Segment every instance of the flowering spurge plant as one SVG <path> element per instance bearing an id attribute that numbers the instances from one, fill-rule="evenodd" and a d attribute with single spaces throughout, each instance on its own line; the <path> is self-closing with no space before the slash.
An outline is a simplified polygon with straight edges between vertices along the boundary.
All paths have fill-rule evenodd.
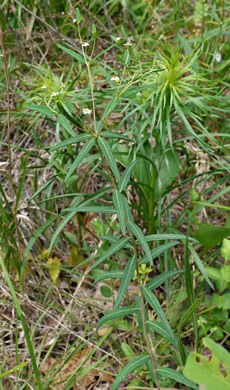
<path id="1" fill-rule="evenodd" d="M 114 259 L 122 250 L 125 255 L 125 265 L 119 270 L 109 270 L 96 279 L 95 284 L 104 280 L 120 280 L 119 288 L 112 311 L 104 315 L 97 324 L 97 331 L 105 324 L 126 317 L 134 316 L 145 341 L 146 346 L 143 354 L 132 359 L 118 374 L 112 386 L 112 390 L 117 389 L 119 385 L 130 373 L 143 366 L 147 367 L 153 385 L 160 390 L 163 378 L 169 378 L 192 389 L 197 389 L 197 385 L 184 377 L 179 368 L 184 366 L 187 354 L 186 349 L 181 340 L 181 331 L 191 317 L 195 323 L 196 311 L 200 303 L 194 296 L 188 253 L 193 250 L 192 242 L 197 242 L 188 235 L 176 234 L 157 234 L 154 218 L 156 205 L 161 203 L 162 198 L 179 173 L 179 163 L 176 153 L 167 143 L 167 127 L 162 127 L 163 141 L 156 136 L 152 146 L 150 142 L 152 134 L 147 132 L 144 125 L 140 135 L 135 138 L 129 127 L 127 132 L 118 125 L 117 129 L 109 129 L 109 115 L 121 106 L 123 111 L 134 95 L 134 101 L 140 98 L 138 92 L 152 89 L 152 81 L 142 86 L 136 75 L 125 84 L 122 76 L 114 76 L 114 70 L 110 73 L 103 71 L 107 81 L 111 83 L 106 95 L 95 89 L 95 76 L 98 69 L 102 72 L 102 65 L 99 60 L 92 58 L 95 44 L 96 32 L 94 27 L 92 32 L 93 43 L 87 44 L 80 39 L 82 43 L 80 52 L 58 45 L 64 51 L 79 63 L 81 67 L 85 66 L 88 72 L 89 85 L 75 93 L 77 108 L 73 96 L 69 96 L 73 81 L 66 85 L 69 94 L 52 92 L 50 96 L 55 99 L 52 107 L 27 105 L 31 109 L 53 119 L 56 114 L 56 144 L 48 149 L 51 155 L 50 163 L 56 170 L 55 175 L 41 188 L 33 196 L 32 200 L 57 178 L 65 184 L 70 193 L 66 194 L 73 199 L 69 207 L 63 208 L 59 215 L 55 215 L 35 233 L 24 254 L 24 262 L 21 269 L 22 274 L 27 256 L 33 245 L 36 238 L 54 221 L 61 220 L 51 240 L 49 253 L 56 245 L 65 226 L 79 213 L 94 213 L 104 215 L 116 215 L 120 228 L 119 235 L 102 237 L 110 244 L 108 251 L 98 256 L 91 268 L 95 269 L 104 263 L 105 270 L 110 258 Z M 181 276 L 184 271 L 166 268 L 166 271 L 155 277 L 142 278 L 141 265 L 146 265 L 150 276 L 155 270 L 154 260 L 183 241 L 186 247 L 185 261 L 185 281 L 190 306 L 179 322 L 176 329 L 173 329 L 154 291 L 171 278 Z M 89 172 L 97 171 L 107 180 L 100 190 L 92 194 L 83 192 L 78 172 L 82 164 L 87 165 Z M 154 347 L 154 333 L 158 334 L 170 345 L 178 365 L 178 370 L 160 366 Z M 137 194 L 144 199 L 147 206 L 145 230 L 141 229 L 134 214 L 130 194 L 130 185 L 137 189 Z M 130 284 L 134 279 L 137 280 L 138 294 L 133 305 L 125 305 L 125 296 Z M 124 65 L 129 66 L 131 46 L 124 51 Z M 97 102 L 103 98 L 109 100 L 103 111 L 97 107 Z M 154 103 L 166 106 L 166 100 L 162 98 L 163 88 Z M 194 258 L 200 270 L 209 282 L 198 256 Z M 164 81 L 165 73 L 154 80 L 155 85 Z M 81 16 L 77 10 L 77 26 L 81 21 Z M 155 319 L 150 318 L 149 311 L 155 312 Z M 172 94 L 177 99 L 177 88 Z M 167 73 L 167 67 L 162 70 Z M 91 46 L 92 52 L 88 54 Z M 170 99 L 167 91 L 166 97 Z M 72 97 L 72 101 L 66 97 Z"/>

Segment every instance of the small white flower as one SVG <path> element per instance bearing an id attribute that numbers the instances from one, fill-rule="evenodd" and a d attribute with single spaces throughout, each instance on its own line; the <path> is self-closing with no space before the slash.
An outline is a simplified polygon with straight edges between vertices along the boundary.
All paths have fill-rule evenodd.
<path id="1" fill-rule="evenodd" d="M 119 41 L 121 40 L 121 37 L 117 36 L 119 37 L 116 37 L 116 40 Z"/>
<path id="2" fill-rule="evenodd" d="M 89 46 L 89 43 L 87 42 L 83 42 L 81 43 L 82 47 L 86 47 Z"/>
<path id="3" fill-rule="evenodd" d="M 112 76 L 110 80 L 113 81 L 117 82 L 117 84 L 120 80 L 118 76 L 113 76 L 113 78 Z"/>
<path id="4" fill-rule="evenodd" d="M 83 112 L 84 115 L 91 114 L 92 110 L 87 108 L 85 108 L 84 107 Z"/>
<path id="5" fill-rule="evenodd" d="M 74 20 L 73 18 L 73 23 L 76 23 L 77 21 L 76 17 Z"/>
<path id="6" fill-rule="evenodd" d="M 221 53 L 217 52 L 215 55 L 215 61 L 219 63 L 220 61 L 221 63 Z"/>
<path id="7" fill-rule="evenodd" d="M 54 97 L 58 95 L 60 93 L 58 92 L 53 92 L 51 95 L 51 97 Z"/>
<path id="8" fill-rule="evenodd" d="M 47 87 L 48 86 L 45 85 L 41 86 L 41 89 L 46 89 Z"/>
<path id="9" fill-rule="evenodd" d="M 125 46 L 130 46 L 134 45 L 130 42 L 128 42 L 123 45 Z"/>

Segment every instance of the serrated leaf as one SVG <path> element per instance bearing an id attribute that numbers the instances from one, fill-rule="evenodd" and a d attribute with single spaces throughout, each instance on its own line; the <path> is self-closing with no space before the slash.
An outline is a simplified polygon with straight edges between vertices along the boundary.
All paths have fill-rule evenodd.
<path id="1" fill-rule="evenodd" d="M 113 255 L 122 249 L 130 240 L 130 238 L 128 237 L 126 237 L 119 240 L 111 246 L 109 250 L 95 262 L 91 268 L 92 269 L 99 265 L 100 264 L 105 260 Z"/>
<path id="2" fill-rule="evenodd" d="M 182 270 L 174 270 L 176 271 L 171 271 L 165 272 L 155 277 L 150 281 L 148 283 L 146 286 L 147 288 L 151 290 L 156 289 L 161 285 L 167 280 L 179 274 L 184 273 L 184 271 Z"/>
<path id="3" fill-rule="evenodd" d="M 120 192 L 122 192 L 128 183 L 130 179 L 130 177 L 135 166 L 137 162 L 135 159 L 133 162 L 131 162 L 129 166 L 125 170 L 122 175 L 118 184 L 118 188 Z"/>
<path id="4" fill-rule="evenodd" d="M 66 117 L 62 114 L 59 114 L 57 118 L 58 123 L 73 137 L 75 136 L 75 132 L 74 132 L 72 127 L 70 123 Z"/>
<path id="5" fill-rule="evenodd" d="M 157 247 L 152 250 L 151 249 L 151 254 L 152 260 L 156 258 L 169 249 L 174 246 L 178 244 L 178 242 L 170 242 L 172 243 L 167 243 Z M 149 257 L 145 256 L 140 260 L 139 264 L 143 264 L 147 262 Z"/>
<path id="6" fill-rule="evenodd" d="M 162 324 L 167 332 L 169 337 L 173 340 L 174 340 L 175 345 L 177 345 L 177 341 L 175 336 L 174 335 L 170 325 L 163 311 L 159 302 L 154 293 L 146 287 L 142 286 L 142 291 L 144 296 L 146 300 L 154 310 L 159 318 Z"/>
<path id="7" fill-rule="evenodd" d="M 149 355 L 145 355 L 143 356 L 139 356 L 130 361 L 119 373 L 116 378 L 112 386 L 112 390 L 116 390 L 120 383 L 132 372 L 139 367 L 140 367 L 147 363 L 149 359 Z"/>
<path id="8" fill-rule="evenodd" d="M 150 249 L 144 235 L 141 230 L 135 223 L 131 222 L 129 222 L 128 225 L 129 230 L 131 231 L 133 235 L 137 238 L 142 248 L 146 254 L 147 258 L 151 265 L 153 265 L 153 262 Z"/>
<path id="9" fill-rule="evenodd" d="M 59 44 L 57 44 L 57 46 L 68 54 L 72 57 L 78 61 L 83 64 L 85 64 L 85 60 L 83 56 L 76 52 L 63 46 Z"/>
<path id="10" fill-rule="evenodd" d="M 123 275 L 117 297 L 115 302 L 114 309 L 117 309 L 121 301 L 122 300 L 127 289 L 131 280 L 132 280 L 136 267 L 137 262 L 135 257 L 134 255 L 131 259 L 130 257 L 127 263 L 123 272 Z"/>
<path id="11" fill-rule="evenodd" d="M 137 308 L 129 306 L 124 306 L 126 307 L 119 308 L 109 313 L 106 313 L 99 321 L 97 325 L 96 330 L 97 330 L 105 323 L 112 320 L 116 320 L 116 319 L 131 315 L 137 312 L 138 310 Z"/>
<path id="12" fill-rule="evenodd" d="M 206 336 L 203 340 L 204 346 L 209 349 L 212 355 L 211 359 L 207 356 L 192 352 L 189 356 L 187 360 L 186 365 L 184 369 L 184 375 L 188 378 L 192 380 L 201 385 L 204 385 L 204 390 L 215 390 L 219 389 L 224 390 L 230 390 L 230 354 L 220 345 L 216 343 L 211 339 Z"/>
<path id="13" fill-rule="evenodd" d="M 119 102 L 119 99 L 116 97 L 114 97 L 108 104 L 104 112 L 102 119 L 105 120 L 106 117 L 112 112 Z"/>
<path id="14" fill-rule="evenodd" d="M 73 173 L 78 167 L 81 164 L 85 157 L 89 152 L 91 150 L 95 143 L 95 138 L 91 138 L 83 147 L 75 160 L 68 170 L 67 174 L 65 178 L 65 182 L 67 182 L 70 177 Z"/>
<path id="15" fill-rule="evenodd" d="M 99 137 L 98 139 L 98 143 L 103 153 L 103 154 L 107 161 L 115 177 L 118 181 L 120 180 L 120 176 L 116 163 L 115 159 L 109 144 L 104 138 Z"/>
<path id="16" fill-rule="evenodd" d="M 162 376 L 162 377 L 171 379 L 179 383 L 181 383 L 190 388 L 195 389 L 193 390 L 198 390 L 198 388 L 196 384 L 191 380 L 191 381 L 186 378 L 180 373 L 172 369 L 165 367 L 161 368 L 157 368 L 157 375 Z M 194 380 L 196 376 L 196 374 L 195 374 L 192 379 Z M 215 389 L 217 390 L 217 388 Z M 209 390 L 208 388 L 207 390 Z M 221 390 L 223 390 L 222 388 Z"/>
<path id="17" fill-rule="evenodd" d="M 105 272 L 105 274 L 101 275 L 96 279 L 94 283 L 96 284 L 101 281 L 105 280 L 116 279 L 121 279 L 123 275 L 123 272 L 125 271 L 112 271 L 108 272 Z"/>
<path id="18" fill-rule="evenodd" d="M 116 209 L 118 218 L 120 225 L 121 230 L 123 235 L 127 234 L 126 233 L 126 229 L 125 214 L 124 204 L 123 197 L 118 190 L 114 191 L 114 192 L 112 197 L 115 208 Z"/>

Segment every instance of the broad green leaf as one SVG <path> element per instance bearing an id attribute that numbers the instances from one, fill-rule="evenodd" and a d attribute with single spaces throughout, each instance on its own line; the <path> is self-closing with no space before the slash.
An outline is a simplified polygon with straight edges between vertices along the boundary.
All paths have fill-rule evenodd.
<path id="1" fill-rule="evenodd" d="M 204 347 L 210 349 L 211 355 L 211 359 L 207 356 L 192 352 L 189 356 L 187 360 L 186 365 L 184 369 L 184 375 L 188 378 L 199 384 L 204 386 L 204 390 L 230 390 L 230 355 L 225 348 L 220 345 L 216 343 L 211 339 L 206 336 L 203 340 Z"/>
<path id="2" fill-rule="evenodd" d="M 164 313 L 158 300 L 153 292 L 146 287 L 142 286 L 142 291 L 144 296 L 146 300 L 154 310 L 159 318 L 161 322 L 168 334 L 168 337 L 170 337 L 170 339 L 174 339 L 175 346 L 177 343 L 177 341 L 175 336 L 174 335 L 170 325 Z"/>
<path id="3" fill-rule="evenodd" d="M 226 293 L 222 295 L 216 294 L 213 295 L 213 301 L 217 308 L 225 310 L 230 310 L 230 293 Z"/>
<path id="4" fill-rule="evenodd" d="M 151 252 L 147 242 L 144 235 L 141 230 L 136 224 L 132 222 L 128 222 L 128 227 L 131 232 L 138 240 L 142 248 L 146 254 L 147 258 L 151 265 L 153 265 L 153 262 Z"/>
<path id="5" fill-rule="evenodd" d="M 222 280 L 222 278 L 220 269 L 218 269 L 214 267 L 208 266 L 210 267 L 206 267 L 206 270 L 209 277 L 215 280 L 223 281 Z"/>
<path id="6" fill-rule="evenodd" d="M 134 255 L 131 259 L 130 257 L 123 272 L 123 275 L 117 297 L 115 302 L 114 309 L 117 309 L 121 301 L 122 300 L 127 289 L 131 280 L 132 280 L 136 268 L 137 262 L 137 261 L 135 257 Z"/>
<path id="7" fill-rule="evenodd" d="M 75 133 L 71 125 L 68 120 L 63 114 L 59 114 L 57 118 L 58 124 L 59 122 L 61 126 L 73 137 L 75 136 Z"/>
<path id="8" fill-rule="evenodd" d="M 43 105 L 30 104 L 27 104 L 23 105 L 23 108 L 29 109 L 33 111 L 38 112 L 47 116 L 54 116 L 55 114 L 55 112 L 50 110 L 47 106 Z"/>
<path id="9" fill-rule="evenodd" d="M 114 97 L 108 104 L 104 112 L 102 119 L 105 120 L 108 115 L 112 112 L 119 102 L 119 99 L 116 97 Z"/>
<path id="10" fill-rule="evenodd" d="M 134 161 L 130 163 L 130 164 L 125 170 L 122 175 L 118 184 L 118 188 L 120 192 L 122 192 L 128 183 L 130 179 L 130 177 L 135 166 L 137 162 L 135 159 Z"/>
<path id="11" fill-rule="evenodd" d="M 105 260 L 107 259 L 119 251 L 130 241 L 130 238 L 128 237 L 126 237 L 119 240 L 114 244 L 111 246 L 109 250 L 94 263 L 91 268 L 92 269 L 99 265 L 100 264 Z"/>
<path id="12" fill-rule="evenodd" d="M 230 228 L 226 227 L 219 226 L 215 226 L 205 223 L 203 223 L 198 225 L 198 230 L 193 234 L 194 238 L 198 240 L 205 248 L 210 249 L 214 247 L 219 243 L 225 238 L 230 235 Z"/>
<path id="13" fill-rule="evenodd" d="M 172 338 L 170 334 L 167 331 L 163 325 L 158 321 L 149 320 L 147 321 L 146 322 L 146 326 L 154 331 L 159 334 L 167 340 L 177 348 L 178 347 L 176 339 L 174 337 Z"/>
<path id="14" fill-rule="evenodd" d="M 152 250 L 151 251 L 151 256 L 153 260 L 169 249 L 174 246 L 178 244 L 178 242 L 170 242 L 172 243 L 167 243 L 157 247 Z M 145 256 L 140 260 L 139 264 L 142 264 L 147 262 L 149 257 Z"/>
<path id="15" fill-rule="evenodd" d="M 224 239 L 223 242 L 221 249 L 221 253 L 222 257 L 226 260 L 224 261 L 230 261 L 230 240 L 226 239 Z"/>
<path id="16" fill-rule="evenodd" d="M 189 246 L 189 248 L 193 256 L 194 260 L 198 267 L 201 273 L 204 277 L 206 281 L 213 290 L 214 290 L 214 287 L 208 276 L 206 269 L 203 264 L 199 256 L 196 251 L 193 247 L 192 245 L 188 244 Z"/>
<path id="17" fill-rule="evenodd" d="M 112 390 L 116 390 L 121 382 L 132 372 L 139 367 L 140 367 L 147 363 L 149 359 L 149 355 L 145 355 L 143 356 L 139 356 L 130 361 L 119 373 L 114 381 L 112 386 Z"/>
<path id="18" fill-rule="evenodd" d="M 98 277 L 95 281 L 94 283 L 96 284 L 101 281 L 105 280 L 116 279 L 121 279 L 123 276 L 123 272 L 125 271 L 109 271 L 111 272 L 106 272 Z"/>
<path id="19" fill-rule="evenodd" d="M 107 161 L 115 177 L 118 181 L 120 180 L 120 176 L 116 163 L 115 159 L 109 144 L 104 138 L 99 137 L 98 139 L 98 143 L 103 153 L 103 154 Z"/>
<path id="20" fill-rule="evenodd" d="M 112 199 L 113 199 L 113 201 L 117 214 L 120 225 L 121 230 L 123 235 L 125 236 L 126 232 L 125 212 L 123 197 L 117 189 L 116 191 L 114 191 Z"/>
<path id="21" fill-rule="evenodd" d="M 193 376 L 190 381 L 186 378 L 180 373 L 170 368 L 164 367 L 163 368 L 159 368 L 155 371 L 157 371 L 157 375 L 162 376 L 162 377 L 171 379 L 179 383 L 181 383 L 190 388 L 195 389 L 193 390 L 198 390 L 198 387 L 194 382 L 196 376 L 195 372 Z M 221 388 L 221 390 L 225 390 L 223 389 Z M 210 390 L 212 389 L 208 389 L 206 390 Z"/>
<path id="22" fill-rule="evenodd" d="M 156 289 L 161 285 L 167 280 L 179 274 L 184 273 L 184 271 L 182 270 L 173 270 L 171 271 L 165 272 L 155 277 L 150 281 L 148 283 L 146 286 L 147 288 L 151 290 Z"/>
<path id="23" fill-rule="evenodd" d="M 83 56 L 76 52 L 63 46 L 59 44 L 56 45 L 68 54 L 79 62 L 83 64 L 85 64 L 85 60 Z"/>
<path id="24" fill-rule="evenodd" d="M 123 317 L 131 315 L 137 312 L 139 309 L 129 306 L 124 306 L 126 307 L 119 308 L 110 312 L 105 314 L 99 321 L 96 328 L 97 331 L 103 324 L 109 321 L 118 319 L 119 318 L 123 318 Z"/>
<path id="25" fill-rule="evenodd" d="M 160 168 L 157 177 L 156 183 L 155 194 L 156 198 L 159 198 L 160 195 L 164 193 L 167 189 L 177 177 L 179 173 L 180 169 L 179 162 L 175 152 L 168 150 L 162 155 L 160 164 Z"/>
<path id="26" fill-rule="evenodd" d="M 89 152 L 91 150 L 95 143 L 95 138 L 91 138 L 88 142 L 87 141 L 79 153 L 77 157 L 73 163 L 68 170 L 67 174 L 65 178 L 65 181 L 66 183 L 73 173 L 83 161 L 85 157 Z"/>

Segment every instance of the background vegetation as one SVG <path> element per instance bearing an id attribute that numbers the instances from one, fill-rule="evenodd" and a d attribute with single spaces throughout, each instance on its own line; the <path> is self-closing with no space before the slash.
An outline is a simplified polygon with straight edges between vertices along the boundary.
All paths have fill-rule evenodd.
<path id="1" fill-rule="evenodd" d="M 26 0 L 3 0 L 0 9 L 0 82 L 1 86 L 0 135 L 0 317 L 1 331 L 0 389 L 183 389 L 230 390 L 230 319 L 230 247 L 229 190 L 230 166 L 229 162 L 230 30 L 230 2 L 226 0 L 193 1 L 179 0 L 158 1 L 152 0 Z"/>

